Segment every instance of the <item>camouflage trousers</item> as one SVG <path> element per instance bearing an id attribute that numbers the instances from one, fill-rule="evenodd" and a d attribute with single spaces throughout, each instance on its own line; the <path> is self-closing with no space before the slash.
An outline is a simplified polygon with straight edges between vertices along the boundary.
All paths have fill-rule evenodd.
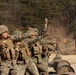
<path id="1" fill-rule="evenodd" d="M 18 69 L 19 70 L 17 65 L 16 64 L 16 60 L 11 60 L 13 61 L 2 61 L 0 65 L 0 75 L 9 75 L 10 71 L 13 70 L 13 73 L 10 75 L 19 75 L 18 71 L 19 73 Z"/>
<path id="2" fill-rule="evenodd" d="M 19 71 L 18 69 L 18 71 L 19 75 L 24 75 L 26 70 L 26 64 L 24 64 L 24 61 L 18 61 L 17 63 Z M 11 74 L 13 71 L 12 69 Z"/>
<path id="3" fill-rule="evenodd" d="M 43 58 L 42 56 L 43 62 L 44 60 L 47 64 L 49 60 L 49 57 L 48 56 L 44 56 Z"/>
<path id="4" fill-rule="evenodd" d="M 34 56 L 33 58 L 32 58 L 38 69 L 40 75 L 48 75 L 48 63 L 44 60 L 41 58 L 41 60 L 40 58 L 41 62 L 38 62 L 38 58 Z"/>
<path id="5" fill-rule="evenodd" d="M 48 75 L 48 64 L 44 61 L 38 64 L 37 65 L 37 66 L 39 70 L 40 75 Z"/>
<path id="6" fill-rule="evenodd" d="M 26 75 L 39 75 L 38 70 L 35 64 L 32 59 L 33 58 L 28 57 L 26 60 L 26 68 L 29 73 L 26 73 Z"/>

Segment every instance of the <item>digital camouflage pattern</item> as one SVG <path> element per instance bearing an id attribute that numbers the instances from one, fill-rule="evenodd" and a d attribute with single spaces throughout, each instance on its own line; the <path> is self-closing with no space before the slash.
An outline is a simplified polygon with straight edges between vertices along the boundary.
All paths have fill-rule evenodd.
<path id="1" fill-rule="evenodd" d="M 34 38 L 30 36 L 29 38 L 24 39 L 24 43 L 25 42 L 28 44 L 31 54 L 33 60 L 37 67 L 39 71 L 39 74 L 46 75 L 44 74 L 48 75 L 48 70 L 47 72 L 48 68 L 48 64 L 42 55 L 42 47 L 38 41 L 39 41 L 45 37 L 44 35 L 40 36 L 36 36 L 36 34 Z M 31 33 L 32 33 L 32 32 L 31 31 Z M 46 68 L 45 69 L 45 67 L 46 67 Z"/>
<path id="2" fill-rule="evenodd" d="M 4 26 L 6 25 L 1 25 L 0 28 L 0 34 L 2 34 L 4 32 L 8 32 L 8 27 Z"/>
<path id="3" fill-rule="evenodd" d="M 2 60 L 0 64 L 0 75 L 9 75 L 9 73 L 11 69 L 15 71 L 11 74 L 13 75 L 19 75 L 18 71 L 18 67 L 16 63 L 17 57 L 17 51 L 14 47 L 14 45 L 11 40 L 11 39 L 7 37 L 6 39 L 1 38 L 0 41 L 0 52 L 1 60 Z M 2 35 L 3 33 L 8 31 L 8 28 L 6 26 L 2 25 L 0 26 L 0 30 L 4 29 L 3 30 L 1 33 Z"/>
<path id="4" fill-rule="evenodd" d="M 23 40 L 24 39 L 19 38 L 19 40 L 15 40 L 17 39 L 13 40 L 16 48 L 18 48 L 19 52 L 19 57 L 18 55 L 17 63 L 20 69 L 20 73 L 22 73 L 19 75 L 21 75 L 25 74 L 26 68 L 29 72 L 30 73 L 33 75 L 39 75 L 38 70 L 36 66 L 30 57 L 30 53 L 27 45 Z M 17 36 L 21 36 L 22 33 L 19 31 L 15 31 L 15 38 L 17 34 Z"/>
<path id="5" fill-rule="evenodd" d="M 37 67 L 39 71 L 39 74 L 42 75 L 48 75 L 48 63 L 45 61 L 43 56 L 42 55 L 42 47 L 39 42 L 35 42 L 37 43 L 33 44 L 31 49 L 32 53 L 32 58 Z"/>

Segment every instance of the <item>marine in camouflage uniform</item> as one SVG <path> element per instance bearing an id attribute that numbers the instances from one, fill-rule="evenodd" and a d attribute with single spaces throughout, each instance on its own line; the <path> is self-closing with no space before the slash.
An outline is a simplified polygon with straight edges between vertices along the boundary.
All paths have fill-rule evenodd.
<path id="1" fill-rule="evenodd" d="M 50 37 L 46 37 L 41 40 L 40 41 L 40 42 L 43 47 L 44 54 L 50 56 L 50 52 L 53 51 L 57 54 L 55 55 L 59 55 L 60 53 L 60 49 L 56 40 L 57 39 L 52 39 L 54 40 L 50 39 Z M 47 58 L 46 57 L 46 59 L 47 59 Z"/>
<path id="2" fill-rule="evenodd" d="M 39 71 L 39 74 L 42 75 L 48 75 L 48 62 L 46 62 L 43 60 L 42 53 L 42 47 L 39 43 L 38 41 L 42 39 L 43 37 L 44 39 L 44 35 L 40 36 L 36 36 L 39 34 L 37 32 L 35 35 L 31 35 L 30 38 L 25 39 L 24 41 L 27 43 L 28 43 L 31 53 L 31 56 Z M 33 32 L 31 31 L 30 31 L 31 33 Z"/>
<path id="3" fill-rule="evenodd" d="M 21 31 L 14 31 L 13 36 L 15 36 L 15 38 L 13 38 L 13 41 L 16 47 L 17 49 L 18 47 L 19 53 L 19 54 L 17 62 L 18 66 L 20 69 L 20 75 L 24 75 L 26 70 L 27 69 L 30 73 L 30 75 L 39 75 L 38 70 L 36 66 L 32 60 L 30 56 L 30 53 L 27 45 L 21 37 L 22 37 L 22 35 Z"/>
<path id="4" fill-rule="evenodd" d="M 39 74 L 42 75 L 48 75 L 48 62 L 47 62 L 43 60 L 42 51 L 42 47 L 39 42 L 35 42 L 37 43 L 33 44 L 31 49 L 32 51 L 32 58 L 35 64 L 36 64 L 39 71 Z"/>
<path id="5" fill-rule="evenodd" d="M 13 73 L 10 75 L 19 75 L 18 71 L 19 73 L 19 71 L 18 67 L 16 63 L 17 57 L 17 51 L 14 47 L 14 44 L 13 44 L 11 39 L 9 38 L 8 29 L 5 25 L 0 25 L 0 60 L 1 58 L 0 67 L 0 75 L 9 75 L 10 70 L 13 70 Z"/>
<path id="6" fill-rule="evenodd" d="M 32 35 L 36 35 L 35 34 L 37 35 L 38 31 L 38 29 L 29 27 L 27 31 L 24 33 L 23 33 L 21 38 L 24 39 L 28 38 Z"/>

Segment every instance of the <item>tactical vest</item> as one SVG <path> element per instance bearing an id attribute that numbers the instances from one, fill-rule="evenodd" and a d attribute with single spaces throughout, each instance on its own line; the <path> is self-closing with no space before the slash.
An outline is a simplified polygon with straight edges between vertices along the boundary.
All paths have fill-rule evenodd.
<path id="1" fill-rule="evenodd" d="M 30 53 L 27 45 L 25 42 L 21 41 L 22 42 L 15 43 L 16 48 L 18 48 L 19 52 L 18 60 L 25 60 L 29 55 L 30 57 Z M 18 45 L 18 43 L 19 43 L 19 44 Z"/>
<path id="2" fill-rule="evenodd" d="M 16 49 L 14 49 L 14 46 L 11 39 L 9 38 L 7 39 L 0 40 L 0 46 L 1 58 L 3 60 L 7 60 L 16 59 L 18 55 L 18 53 Z"/>
<path id="3" fill-rule="evenodd" d="M 33 44 L 32 47 L 32 54 L 35 55 L 43 53 L 42 52 L 42 47 L 39 43 L 38 41 L 37 43 Z"/>

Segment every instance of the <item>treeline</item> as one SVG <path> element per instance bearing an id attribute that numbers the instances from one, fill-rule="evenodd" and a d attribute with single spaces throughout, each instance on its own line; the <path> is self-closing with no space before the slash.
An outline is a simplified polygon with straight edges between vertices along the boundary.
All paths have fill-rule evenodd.
<path id="1" fill-rule="evenodd" d="M 40 27 L 40 25 L 44 24 L 44 18 L 48 18 L 49 20 L 49 24 L 52 24 L 52 22 L 56 21 L 60 24 L 58 25 L 63 25 L 67 27 L 68 29 L 69 27 L 69 31 L 73 33 L 75 33 L 76 31 L 76 0 L 0 0 L 0 24 L 4 24 L 12 26 L 13 29 L 14 25 L 16 27 L 23 26 L 21 27 L 26 27 L 31 26 Z"/>

